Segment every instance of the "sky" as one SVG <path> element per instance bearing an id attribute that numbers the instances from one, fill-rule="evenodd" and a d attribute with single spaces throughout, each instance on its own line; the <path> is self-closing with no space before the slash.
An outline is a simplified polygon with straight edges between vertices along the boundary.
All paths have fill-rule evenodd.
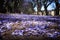
<path id="1" fill-rule="evenodd" d="M 50 4 L 47 8 L 47 10 L 52 10 L 56 8 L 55 3 L 54 2 Z M 26 2 L 30 1 L 28 2 L 32 2 L 32 0 L 25 0 Z M 35 6 L 34 10 L 37 11 L 37 6 Z M 42 6 L 41 10 L 44 10 L 44 6 Z M 60 4 L 60 0 L 58 0 L 59 2 Z"/>
<path id="2" fill-rule="evenodd" d="M 55 9 L 55 3 L 50 3 L 52 4 L 48 6 L 47 9 L 47 10 L 51 10 Z M 33 9 L 36 11 L 37 11 L 37 6 Z M 44 10 L 44 6 L 42 6 L 41 10 Z"/>
<path id="3" fill-rule="evenodd" d="M 47 10 L 54 10 L 56 7 L 54 2 L 50 4 L 47 8 Z M 33 9 L 36 11 L 37 11 L 37 6 Z M 42 6 L 41 10 L 44 10 L 44 6 Z M 59 4 L 60 2 L 60 0 L 59 0 Z"/>
<path id="4" fill-rule="evenodd" d="M 51 10 L 55 9 L 55 3 L 53 3 L 47 7 L 47 10 Z M 42 6 L 41 10 L 44 10 L 44 6 Z"/>

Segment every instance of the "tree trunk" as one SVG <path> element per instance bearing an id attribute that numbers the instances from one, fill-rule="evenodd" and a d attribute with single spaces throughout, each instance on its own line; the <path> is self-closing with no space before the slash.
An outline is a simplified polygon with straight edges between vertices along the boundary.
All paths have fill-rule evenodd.
<path id="1" fill-rule="evenodd" d="M 39 15 L 38 8 L 39 10 L 38 5 L 38 0 L 36 1 L 37 3 L 37 15 Z"/>
<path id="2" fill-rule="evenodd" d="M 55 10 L 55 15 L 59 15 L 59 8 L 58 4 L 59 6 L 58 0 L 55 0 L 56 9 Z"/>
<path id="3" fill-rule="evenodd" d="M 44 6 L 46 15 L 48 15 L 47 7 L 45 3 Z"/>
<path id="4" fill-rule="evenodd" d="M 37 0 L 37 13 L 39 15 L 39 12 L 41 12 L 41 7 L 42 7 L 42 5 L 41 2 L 38 2 L 39 0 Z M 41 0 L 40 0 L 41 1 Z"/>
<path id="5" fill-rule="evenodd" d="M 0 0 L 0 13 L 5 13 L 6 11 L 4 7 L 4 0 Z"/>

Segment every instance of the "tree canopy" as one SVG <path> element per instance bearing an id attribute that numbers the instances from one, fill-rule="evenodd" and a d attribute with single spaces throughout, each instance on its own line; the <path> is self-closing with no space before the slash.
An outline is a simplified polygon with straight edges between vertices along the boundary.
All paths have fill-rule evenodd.
<path id="1" fill-rule="evenodd" d="M 39 12 L 43 11 L 41 10 L 42 6 L 44 6 L 45 11 L 46 15 L 48 15 L 48 10 L 47 9 L 49 5 L 51 5 L 54 2 L 56 7 L 55 9 L 55 15 L 59 15 L 59 8 L 60 8 L 59 4 L 60 5 L 59 0 L 0 0 L 0 13 L 6 13 L 6 12 L 10 12 L 10 13 L 21 13 L 22 11 L 24 13 L 30 14 L 36 11 L 34 10 L 35 7 L 37 8 L 37 14 L 39 14 Z M 37 7 L 36 7 L 37 6 Z"/>

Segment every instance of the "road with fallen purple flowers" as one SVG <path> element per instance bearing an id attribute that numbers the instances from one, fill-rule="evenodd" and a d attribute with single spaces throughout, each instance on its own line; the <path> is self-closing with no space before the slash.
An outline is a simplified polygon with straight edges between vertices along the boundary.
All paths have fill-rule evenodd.
<path id="1" fill-rule="evenodd" d="M 6 34 L 6 30 L 8 33 L 8 30 L 11 31 L 11 35 L 15 36 L 14 35 L 24 36 L 37 35 L 43 36 L 43 35 L 47 37 L 53 37 L 51 38 L 56 37 L 60 35 L 60 17 L 58 16 L 47 16 L 33 15 L 27 15 L 13 14 L 0 14 L 0 32 L 4 34 L 5 32 Z"/>

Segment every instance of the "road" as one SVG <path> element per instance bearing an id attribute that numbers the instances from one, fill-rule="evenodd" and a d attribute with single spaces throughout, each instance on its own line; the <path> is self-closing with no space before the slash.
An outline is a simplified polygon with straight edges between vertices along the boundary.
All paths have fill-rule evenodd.
<path id="1" fill-rule="evenodd" d="M 40 15 L 22 15 L 22 14 L 0 14 L 0 24 L 2 24 L 3 22 L 4 26 L 1 27 L 1 28 L 4 28 L 5 25 L 9 29 L 10 28 L 10 25 L 12 23 L 12 24 L 14 24 L 13 26 L 14 26 L 15 28 L 17 28 L 16 26 L 17 25 L 18 26 L 18 29 L 20 27 L 22 28 L 22 26 L 25 27 L 26 26 L 27 28 L 25 28 L 25 30 L 16 30 L 14 32 L 11 33 L 14 35 L 14 32 L 15 32 L 16 35 L 23 35 L 23 32 L 27 32 L 27 34 L 24 34 L 24 35 L 28 35 L 28 34 L 36 35 L 36 34 L 40 34 L 41 35 L 42 32 L 42 35 L 43 35 L 43 33 L 46 34 L 48 37 L 53 37 L 56 36 L 58 34 L 60 35 L 59 33 L 60 33 L 60 32 L 57 31 L 57 30 L 54 29 L 55 27 L 59 27 L 60 28 L 60 16 L 40 16 Z M 48 32 L 51 31 L 51 32 L 54 31 L 53 33 Z M 22 25 L 20 25 L 20 22 L 22 23 Z M 48 30 L 46 29 L 46 26 L 48 28 Z M 0 31 L 2 31 L 2 32 L 6 30 L 3 30 L 3 31 L 1 30 Z M 33 27 L 33 24 L 34 24 L 34 27 Z M 12 21 L 11 23 L 10 21 Z M 19 20 L 20 22 L 18 22 Z M 15 23 L 17 23 L 16 25 Z M 29 26 L 28 28 L 27 26 Z M 13 22 L 13 21 L 15 21 Z M 24 26 L 23 25 L 24 24 Z M 52 26 L 52 25 L 54 25 Z M 5 23 L 5 24 L 4 23 Z M 48 24 L 49 24 L 49 25 Z M 20 26 L 19 25 L 20 25 Z M 48 25 L 48 26 L 47 26 Z M 56 26 L 57 25 L 57 26 Z M 32 27 L 31 26 L 32 26 Z M 48 27 L 49 27 L 49 28 Z M 52 27 L 52 28 L 51 27 Z M 53 27 L 54 27 L 54 28 Z M 51 28 L 51 29 L 50 28 Z M 50 30 L 49 29 L 50 29 Z M 59 29 L 60 30 L 60 29 Z M 39 32 L 39 33 L 38 32 Z M 49 36 L 50 35 L 50 36 Z"/>

